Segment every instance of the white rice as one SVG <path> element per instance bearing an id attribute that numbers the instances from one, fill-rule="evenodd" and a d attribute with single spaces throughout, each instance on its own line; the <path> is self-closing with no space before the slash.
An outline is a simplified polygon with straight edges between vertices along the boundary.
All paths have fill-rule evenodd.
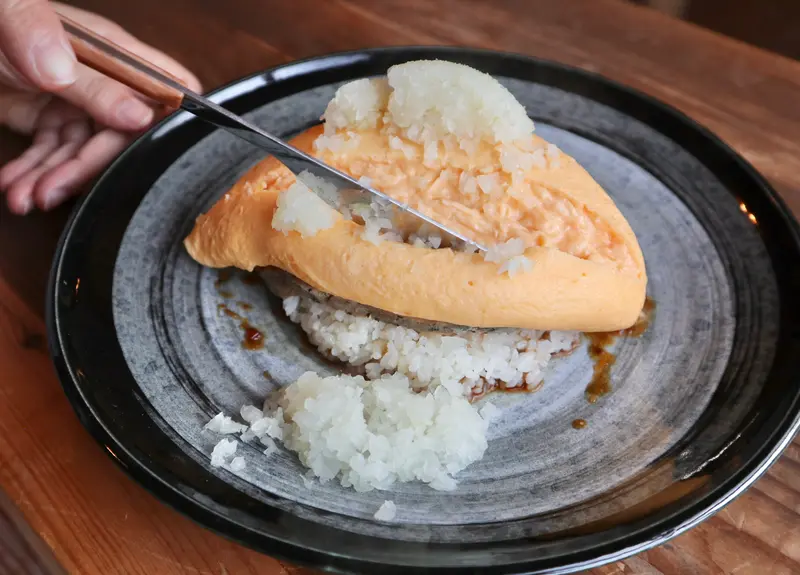
<path id="1" fill-rule="evenodd" d="M 393 124 L 401 128 L 409 139 L 422 143 L 441 140 L 452 135 L 459 141 L 482 140 L 492 144 L 512 141 L 529 137 L 534 127 L 525 109 L 504 86 L 491 76 L 464 65 L 442 61 L 413 61 L 391 67 L 387 72 L 388 83 L 391 89 L 387 104 L 387 112 L 384 122 Z"/>
<path id="2" fill-rule="evenodd" d="M 490 402 L 486 402 L 479 410 L 480 415 L 487 421 L 490 422 L 498 417 L 500 413 L 500 409 Z"/>
<path id="3" fill-rule="evenodd" d="M 364 366 L 366 377 L 374 379 L 385 373 L 399 373 L 409 378 L 416 389 L 442 385 L 455 394 L 479 395 L 494 388 L 535 388 L 542 380 L 544 371 L 553 354 L 572 349 L 578 338 L 578 332 L 550 332 L 546 339 L 542 331 L 513 329 L 498 329 L 481 332 L 466 330 L 447 335 L 434 332 L 420 332 L 367 317 L 353 315 L 309 299 L 292 296 L 284 300 L 284 309 L 291 320 L 299 324 L 314 345 L 325 354 L 355 366 Z"/>
<path id="4" fill-rule="evenodd" d="M 392 521 L 396 515 L 396 506 L 393 501 L 386 499 L 374 515 L 374 518 L 379 521 L 388 522 Z"/>
<path id="5" fill-rule="evenodd" d="M 340 196 L 337 187 L 324 179 L 316 176 L 305 169 L 296 176 L 306 187 L 317 195 L 331 207 L 337 207 L 340 203 Z"/>
<path id="6" fill-rule="evenodd" d="M 362 130 L 376 127 L 383 116 L 384 111 L 387 107 L 390 89 L 386 78 L 376 78 L 374 79 L 361 79 L 345 84 L 338 89 L 333 98 L 329 103 L 323 116 L 326 134 L 330 135 L 343 128 Z"/>
<path id="7" fill-rule="evenodd" d="M 533 267 L 533 262 L 528 258 L 523 255 L 525 252 L 525 246 L 523 240 L 518 238 L 513 238 L 505 242 L 491 247 L 484 254 L 485 261 L 499 263 L 500 265 L 498 271 L 499 274 L 507 273 L 512 277 L 517 273 L 530 271 Z"/>
<path id="8" fill-rule="evenodd" d="M 270 422 L 265 433 L 274 437 L 281 436 L 284 446 L 297 453 L 301 461 L 312 472 L 305 477 L 316 477 L 323 483 L 337 478 L 343 486 L 361 491 L 388 489 L 396 482 L 419 480 L 438 490 L 453 490 L 457 485 L 452 476 L 482 456 L 487 446 L 486 433 L 488 422 L 461 394 L 455 395 L 443 387 L 421 393 L 414 390 L 408 378 L 400 374 L 386 375 L 373 382 L 360 377 L 344 375 L 324 378 L 308 371 L 295 382 L 281 390 L 274 411 L 268 407 L 262 417 Z M 280 426 L 280 434 L 276 433 L 273 424 Z"/>
<path id="9" fill-rule="evenodd" d="M 387 202 L 373 200 L 372 202 L 357 204 L 350 207 L 352 214 L 360 218 L 363 223 L 364 228 L 361 234 L 363 239 L 377 245 L 384 241 L 403 242 L 404 238 L 394 230 L 393 213 L 393 206 Z"/>
<path id="10" fill-rule="evenodd" d="M 234 421 L 229 417 L 220 412 L 211 420 L 205 425 L 204 429 L 221 434 L 230 434 L 244 432 L 247 428 L 247 426 Z"/>
<path id="11" fill-rule="evenodd" d="M 508 174 L 523 173 L 533 168 L 558 168 L 560 155 L 554 145 L 544 146 L 531 139 L 534 126 L 525 109 L 508 90 L 492 76 L 461 64 L 443 61 L 413 61 L 391 67 L 386 78 L 356 80 L 340 87 L 324 114 L 325 132 L 315 143 L 317 150 L 330 149 L 333 153 L 345 148 L 354 131 L 379 128 L 387 137 L 387 147 L 402 151 L 407 158 L 416 158 L 421 144 L 424 164 L 431 167 L 438 166 L 440 144 L 448 151 L 459 148 L 471 155 L 477 152 L 482 144 L 493 146 L 499 151 L 502 170 Z"/>
<path id="12" fill-rule="evenodd" d="M 454 490 L 458 484 L 453 476 L 483 456 L 488 445 L 486 435 L 489 424 L 500 412 L 493 404 L 471 405 L 470 400 L 498 387 L 533 389 L 541 383 L 544 370 L 554 353 L 571 350 L 579 335 L 575 332 L 541 332 L 530 330 L 459 331 L 452 335 L 416 331 L 369 318 L 356 316 L 298 296 L 284 299 L 284 308 L 292 320 L 301 324 L 311 340 L 322 351 L 352 365 L 363 366 L 368 377 L 344 375 L 324 378 L 309 371 L 265 403 L 264 407 L 242 406 L 240 416 L 250 425 L 244 426 L 219 413 L 206 427 L 217 432 L 241 432 L 243 440 L 257 438 L 266 448 L 263 453 L 268 457 L 277 451 L 276 440 L 295 453 L 309 471 L 301 477 L 306 488 L 313 488 L 315 478 L 324 483 L 337 478 L 342 486 L 362 491 L 390 489 L 396 482 L 421 481 L 438 490 Z M 244 458 L 235 457 L 237 441 L 222 439 L 211 454 L 211 466 L 226 466 L 235 472 L 244 469 Z M 388 504 L 377 519 L 391 522 L 393 509 Z"/>
<path id="13" fill-rule="evenodd" d="M 252 424 L 257 421 L 263 418 L 262 411 L 257 408 L 253 406 L 243 406 L 240 411 L 240 414 L 243 420 L 245 420 L 248 424 Z"/>
<path id="14" fill-rule="evenodd" d="M 270 437 L 265 435 L 259 439 L 263 444 L 267 446 L 267 449 L 264 450 L 264 455 L 269 456 L 279 451 L 275 442 Z"/>
<path id="15" fill-rule="evenodd" d="M 299 177 L 289 188 L 278 195 L 277 202 L 277 208 L 273 214 L 272 223 L 273 228 L 286 234 L 291 231 L 299 232 L 304 237 L 313 236 L 320 231 L 332 227 L 336 221 L 338 214 L 336 210 L 330 206 L 318 195 L 311 190 Z M 330 185 L 306 172 L 304 178 L 308 181 L 313 181 L 315 186 L 319 186 L 318 193 L 326 193 L 326 186 Z"/>
<path id="16" fill-rule="evenodd" d="M 211 455 L 211 460 L 210 462 L 212 467 L 222 467 L 236 452 L 238 443 L 234 440 L 224 438 L 218 442 L 213 449 Z"/>

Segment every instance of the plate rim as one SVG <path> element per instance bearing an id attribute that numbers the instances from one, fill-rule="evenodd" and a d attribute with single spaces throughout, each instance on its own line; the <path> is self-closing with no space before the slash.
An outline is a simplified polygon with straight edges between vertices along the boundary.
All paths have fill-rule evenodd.
<path id="1" fill-rule="evenodd" d="M 64 392 L 82 424 L 115 462 L 128 475 L 160 500 L 204 527 L 222 536 L 263 552 L 285 557 L 294 562 L 319 567 L 326 564 L 326 570 L 350 572 L 354 569 L 399 568 L 408 573 L 452 570 L 458 567 L 420 567 L 379 563 L 359 557 L 340 557 L 332 564 L 330 554 L 287 541 L 280 541 L 236 523 L 180 491 L 163 479 L 164 469 L 153 469 L 133 455 L 101 419 L 83 393 L 79 379 L 68 361 L 59 324 L 57 295 L 63 260 L 73 231 L 89 201 L 104 188 L 104 184 L 135 150 L 146 144 L 158 130 L 176 128 L 181 122 L 170 128 L 169 124 L 188 111 L 179 111 L 168 116 L 139 137 L 117 157 L 74 208 L 60 236 L 49 275 L 45 309 L 49 351 Z M 445 58 L 447 54 L 464 53 L 512 59 L 573 75 L 582 82 L 588 81 L 626 96 L 635 98 L 671 117 L 724 153 L 728 160 L 733 160 L 769 202 L 774 213 L 780 216 L 796 248 L 800 251 L 800 226 L 782 197 L 754 167 L 716 134 L 683 112 L 645 93 L 592 71 L 518 53 L 452 46 L 420 46 L 408 45 L 337 52 L 288 62 L 232 81 L 210 92 L 207 96 L 222 105 L 246 93 L 235 91 L 259 78 L 269 82 L 276 72 L 291 72 L 285 77 L 303 76 L 308 63 L 318 64 L 312 71 L 323 69 L 335 71 L 359 60 L 367 60 L 383 53 L 435 52 Z M 775 425 L 769 439 L 759 446 L 752 458 L 720 485 L 694 503 L 661 520 L 665 525 L 682 516 L 672 527 L 648 525 L 648 515 L 630 524 L 641 524 L 641 528 L 610 541 L 599 543 L 596 548 L 609 548 L 605 553 L 564 565 L 536 565 L 537 561 L 484 566 L 484 572 L 516 572 L 520 568 L 537 573 L 569 573 L 598 566 L 633 555 L 663 543 L 695 526 L 720 510 L 753 484 L 773 464 L 792 441 L 800 428 L 800 398 L 795 397 L 786 417 Z M 271 545 L 264 546 L 264 538 L 271 539 Z M 638 538 L 637 544 L 625 543 Z"/>

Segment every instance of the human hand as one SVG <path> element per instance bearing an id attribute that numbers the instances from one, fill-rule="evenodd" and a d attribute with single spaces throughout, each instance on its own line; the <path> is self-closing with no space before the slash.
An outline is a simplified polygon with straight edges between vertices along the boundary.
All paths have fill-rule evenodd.
<path id="1" fill-rule="evenodd" d="M 8 207 L 13 213 L 26 214 L 36 206 L 43 210 L 51 209 L 79 192 L 84 185 L 102 171 L 132 140 L 155 120 L 155 111 L 136 93 L 119 83 L 77 63 L 55 10 L 178 77 L 193 91 L 202 91 L 199 82 L 194 75 L 170 57 L 138 40 L 114 23 L 98 15 L 47 0 L 0 0 L 0 124 L 20 133 L 32 136 L 32 143 L 23 153 L 0 168 L 0 192 L 5 192 Z"/>

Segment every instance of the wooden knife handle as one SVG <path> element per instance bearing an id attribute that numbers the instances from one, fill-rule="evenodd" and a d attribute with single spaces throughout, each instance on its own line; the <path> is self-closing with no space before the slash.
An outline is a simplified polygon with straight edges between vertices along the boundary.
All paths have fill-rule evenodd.
<path id="1" fill-rule="evenodd" d="M 163 105 L 171 111 L 179 108 L 183 99 L 183 94 L 178 90 L 162 83 L 157 80 L 102 51 L 86 41 L 70 33 L 67 28 L 69 40 L 79 62 L 127 86 L 141 94 Z M 93 32 L 60 14 L 62 21 L 80 30 L 87 35 L 94 37 L 112 46 L 129 57 L 141 62 L 180 84 L 185 84 L 182 80 L 148 62 L 146 62 L 136 55 L 105 38 L 100 37 Z"/>

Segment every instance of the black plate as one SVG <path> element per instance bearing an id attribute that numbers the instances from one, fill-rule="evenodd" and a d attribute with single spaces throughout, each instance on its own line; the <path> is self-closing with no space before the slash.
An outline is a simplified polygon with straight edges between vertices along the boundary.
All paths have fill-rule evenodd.
<path id="1" fill-rule="evenodd" d="M 53 267 L 47 304 L 50 348 L 64 389 L 83 424 L 133 478 L 171 505 L 212 530 L 264 552 L 329 570 L 407 573 L 464 569 L 479 572 L 567 573 L 616 560 L 664 542 L 718 511 L 760 476 L 791 441 L 800 424 L 800 238 L 797 225 L 777 195 L 753 169 L 720 140 L 682 114 L 642 94 L 583 71 L 515 55 L 455 48 L 390 48 L 335 55 L 293 63 L 239 81 L 215 92 L 213 99 L 240 114 L 308 101 L 303 94 L 351 79 L 384 73 L 389 66 L 409 60 L 441 58 L 464 63 L 504 79 L 524 96 L 531 115 L 550 132 L 580 139 L 590 148 L 605 149 L 670 192 L 674 212 L 702 232 L 707 251 L 722 279 L 702 276 L 711 293 L 724 287 L 721 307 L 730 308 L 731 321 L 694 319 L 682 334 L 667 307 L 662 325 L 674 327 L 666 342 L 687 346 L 687 338 L 704 338 L 709 353 L 725 349 L 718 377 L 698 368 L 698 376 L 683 377 L 687 389 L 708 387 L 706 395 L 699 394 L 689 426 L 665 416 L 666 431 L 680 430 L 679 436 L 665 440 L 643 468 L 617 482 L 601 474 L 584 481 L 609 484 L 585 499 L 561 506 L 558 483 L 551 487 L 552 507 L 503 521 L 450 521 L 447 525 L 380 527 L 355 511 L 351 517 L 285 499 L 232 474 L 210 470 L 207 456 L 171 420 L 144 379 L 164 365 L 179 384 L 161 392 L 189 398 L 208 416 L 219 405 L 204 386 L 205 374 L 191 372 L 171 331 L 180 321 L 163 317 L 173 303 L 163 301 L 166 286 L 173 289 L 181 239 L 193 217 L 231 183 L 254 156 L 236 143 L 225 144 L 208 126 L 183 112 L 172 116 L 137 141 L 113 165 L 76 210 L 64 232 Z M 114 283 L 125 238 L 136 237 L 135 219 L 162 201 L 165 233 L 137 239 L 139 262 L 123 262 L 125 268 L 144 270 L 144 292 L 120 302 Z M 161 175 L 198 169 L 191 159 L 213 144 L 232 168 L 204 180 L 202 189 L 165 190 Z M 154 333 L 153 348 L 118 339 L 117 322 L 140 316 Z M 323 110 L 307 109 L 282 129 L 284 135 L 300 130 Z M 652 289 L 664 289 L 669 272 L 648 258 Z M 677 238 L 655 235 L 644 249 L 646 258 Z M 613 399 L 598 408 L 598 421 L 613 410 Z M 647 213 L 647 196 L 630 213 Z M 634 389 L 618 381 L 618 399 Z M 652 214 L 663 207 L 652 201 Z M 181 215 L 170 221 L 172 208 Z M 599 424 L 589 431 L 603 433 Z"/>

